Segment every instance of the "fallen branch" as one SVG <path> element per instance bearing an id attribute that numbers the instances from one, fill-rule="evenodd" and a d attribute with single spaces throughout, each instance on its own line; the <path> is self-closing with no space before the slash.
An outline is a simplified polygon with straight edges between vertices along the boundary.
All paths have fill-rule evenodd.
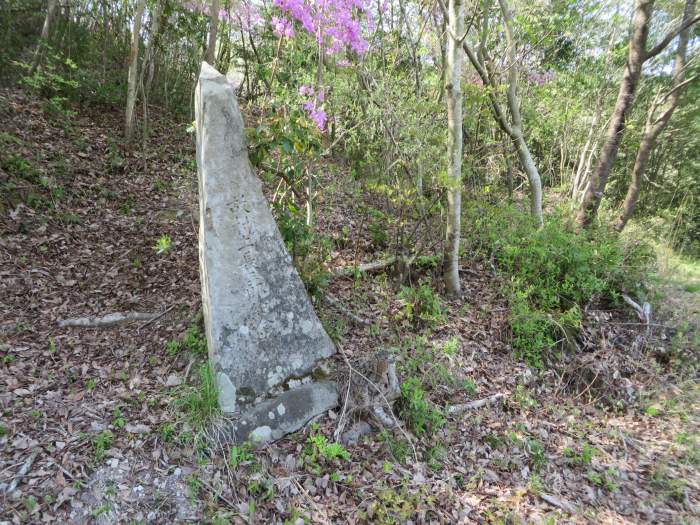
<path id="1" fill-rule="evenodd" d="M 467 403 L 450 406 L 448 409 L 448 414 L 458 414 L 466 411 L 480 408 L 484 406 L 495 402 L 505 397 L 504 393 L 498 393 L 488 397 Z"/>
<path id="2" fill-rule="evenodd" d="M 542 500 L 551 505 L 571 514 L 576 514 L 577 510 L 575 506 L 569 502 L 565 500 L 561 500 L 553 496 L 549 495 L 545 493 L 541 493 L 540 496 Z"/>
<path id="3" fill-rule="evenodd" d="M 365 326 L 371 326 L 373 323 L 369 320 L 361 317 L 355 314 L 341 303 L 339 300 L 330 294 L 326 293 L 323 300 L 331 306 L 335 308 L 350 319 L 357 324 Z"/>
<path id="4" fill-rule="evenodd" d="M 469 268 L 461 268 L 462 267 L 458 268 L 459 273 L 464 273 L 475 276 L 476 277 L 481 277 L 482 275 L 478 272 Z"/>
<path id="5" fill-rule="evenodd" d="M 381 260 L 363 264 L 336 268 L 332 273 L 336 276 L 352 276 L 357 272 L 362 273 L 366 273 L 379 270 L 391 265 L 396 261 L 396 256 L 391 256 Z"/>
<path id="6" fill-rule="evenodd" d="M 149 320 L 143 324 L 139 327 L 139 330 L 151 324 L 164 316 L 169 312 L 175 307 L 175 305 L 171 305 L 162 312 Z"/>
<path id="7" fill-rule="evenodd" d="M 92 317 L 71 318 L 58 321 L 59 327 L 103 328 L 126 322 L 137 321 L 152 321 L 164 314 L 160 312 L 155 313 L 137 312 L 115 312 L 104 316 Z"/>
<path id="8" fill-rule="evenodd" d="M 636 312 L 641 321 L 642 321 L 648 326 L 651 322 L 651 305 L 645 301 L 641 306 L 627 295 L 622 293 L 621 296 L 625 302 L 633 308 Z"/>
<path id="9" fill-rule="evenodd" d="M 8 495 L 12 494 L 15 490 L 18 484 L 21 480 L 30 470 L 32 465 L 39 453 L 41 449 L 38 449 L 31 454 L 24 463 L 20 469 L 17 474 L 12 480 L 5 490 L 5 493 Z"/>

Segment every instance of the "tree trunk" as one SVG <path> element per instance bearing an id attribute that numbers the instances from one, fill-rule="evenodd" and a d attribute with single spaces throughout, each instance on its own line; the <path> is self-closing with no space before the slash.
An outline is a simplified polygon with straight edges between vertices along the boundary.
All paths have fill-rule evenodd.
<path id="1" fill-rule="evenodd" d="M 508 122 L 507 116 L 495 96 L 498 87 L 489 68 L 491 63 L 485 45 L 487 29 L 487 4 L 484 11 L 484 21 L 481 34 L 481 43 L 479 47 L 477 56 L 468 45 L 466 41 L 462 41 L 462 47 L 487 89 L 492 115 L 501 129 L 511 138 L 516 149 L 521 166 L 527 175 L 530 187 L 531 212 L 541 227 L 543 223 L 542 204 L 542 188 L 540 176 L 524 137 L 522 126 L 522 121 L 517 94 L 517 73 L 515 65 L 517 64 L 514 41 L 511 28 L 512 16 L 505 0 L 499 0 L 500 8 L 504 18 L 504 24 L 508 46 L 509 76 L 509 83 L 507 93 L 508 108 L 511 114 L 511 122 Z M 443 8 L 442 0 L 438 0 Z"/>
<path id="2" fill-rule="evenodd" d="M 684 81 L 687 49 L 690 32 L 689 26 L 680 33 L 674 64 L 672 87 L 668 94 L 661 100 L 656 100 L 650 109 L 644 132 L 635 161 L 630 183 L 622 208 L 622 213 L 614 227 L 618 231 L 622 231 L 634 212 L 639 196 L 648 161 L 658 138 L 669 122 L 687 83 Z M 686 0 L 683 18 L 684 23 L 692 19 L 695 11 L 695 0 Z M 662 114 L 655 119 L 656 111 L 660 104 L 662 108 Z"/>
<path id="3" fill-rule="evenodd" d="M 641 74 L 643 64 L 646 58 L 646 45 L 654 0 L 637 0 L 632 23 L 632 34 L 630 39 L 628 57 L 612 117 L 610 121 L 603 146 L 595 169 L 592 174 L 579 211 L 576 218 L 577 225 L 581 228 L 589 226 L 596 216 L 612 166 L 616 159 L 624 129 L 626 116 L 632 105 Z"/>
<path id="4" fill-rule="evenodd" d="M 166 20 L 161 20 L 163 17 L 163 1 L 157 0 L 153 14 L 153 21 L 148 44 L 146 50 L 141 73 L 141 77 L 145 77 L 144 92 L 147 97 L 150 93 L 155 71 L 155 54 L 156 48 L 160 39 L 161 32 L 165 31 L 161 27 L 161 22 L 166 22 Z"/>
<path id="5" fill-rule="evenodd" d="M 219 10 L 220 4 L 219 0 L 212 0 L 210 15 L 210 25 L 207 49 L 205 55 L 205 61 L 209 63 L 212 67 L 216 67 L 216 45 L 219 22 Z"/>
<path id="6" fill-rule="evenodd" d="M 513 174 L 513 168 L 510 153 L 510 142 L 507 138 L 503 143 L 503 153 L 505 161 L 506 167 L 506 182 L 509 202 L 512 203 L 513 201 L 514 181 Z"/>
<path id="7" fill-rule="evenodd" d="M 511 136 L 515 145 L 521 165 L 529 180 L 530 190 L 531 212 L 541 227 L 543 223 L 542 202 L 542 185 L 539 173 L 523 135 L 522 121 L 517 94 L 517 74 L 515 45 L 511 28 L 512 16 L 505 0 L 499 0 L 500 7 L 504 18 L 505 33 L 508 47 L 509 73 L 509 84 L 507 94 L 507 99 L 512 119 Z"/>
<path id="8" fill-rule="evenodd" d="M 447 165 L 449 183 L 448 192 L 448 204 L 446 238 L 445 269 L 444 277 L 447 294 L 452 297 L 460 296 L 461 290 L 459 275 L 459 256 L 461 221 L 461 172 L 463 148 L 462 143 L 462 95 L 461 86 L 462 64 L 462 49 L 461 42 L 457 39 L 462 38 L 464 31 L 464 11 L 463 0 L 449 0 L 448 13 L 449 30 L 447 36 L 448 41 L 447 50 L 447 74 L 445 90 L 447 102 L 448 122 Z"/>
<path id="9" fill-rule="evenodd" d="M 35 73 L 39 66 L 43 57 L 45 48 L 48 42 L 50 34 L 50 28 L 57 5 L 57 0 L 49 0 L 47 11 L 41 33 L 39 42 L 38 42 L 34 57 L 29 74 L 31 76 Z"/>
<path id="10" fill-rule="evenodd" d="M 145 7 L 145 0 L 138 0 L 134 20 L 129 61 L 128 84 L 125 124 L 125 136 L 128 142 L 133 138 L 134 128 L 134 112 L 136 100 L 138 77 L 138 60 L 140 41 L 140 36 L 143 14 Z"/>

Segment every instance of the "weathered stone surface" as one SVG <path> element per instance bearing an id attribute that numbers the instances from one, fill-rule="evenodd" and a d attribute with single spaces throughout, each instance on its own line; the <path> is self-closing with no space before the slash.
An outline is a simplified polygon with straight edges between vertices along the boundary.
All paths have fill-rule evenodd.
<path id="1" fill-rule="evenodd" d="M 225 442 L 240 443 L 246 441 L 257 443 L 273 441 L 279 439 L 285 435 L 298 430 L 314 417 L 336 406 L 338 402 L 338 395 L 335 383 L 324 381 L 309 384 L 284 392 L 278 396 L 250 407 L 242 417 L 232 422 L 223 422 L 214 429 L 214 434 L 217 442 Z"/>
<path id="2" fill-rule="evenodd" d="M 252 170 L 247 155 L 243 123 L 232 86 L 223 75 L 204 62 L 196 93 L 197 160 L 199 177 L 200 217 L 199 247 L 203 310 L 210 356 L 220 388 L 220 404 L 223 411 L 229 413 L 247 409 L 248 405 L 265 399 L 285 389 L 289 380 L 309 375 L 320 359 L 333 355 L 335 348 L 319 321 L 287 251 L 262 191 L 261 183 Z M 303 394 L 283 393 L 291 400 L 305 403 L 310 400 L 302 395 Z M 296 407 L 307 416 L 316 405 Z M 249 417 L 258 412 L 257 406 Z"/>

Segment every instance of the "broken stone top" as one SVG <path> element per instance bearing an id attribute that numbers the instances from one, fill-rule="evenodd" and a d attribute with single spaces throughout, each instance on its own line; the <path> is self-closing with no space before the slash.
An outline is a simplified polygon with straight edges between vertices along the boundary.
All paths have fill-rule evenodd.
<path id="1" fill-rule="evenodd" d="M 225 412 L 232 412 L 244 405 L 276 394 L 309 375 L 321 359 L 331 356 L 336 350 L 318 319 L 301 280 L 286 249 L 263 192 L 261 183 L 251 168 L 247 154 L 243 122 L 236 100 L 234 86 L 210 65 L 203 63 L 196 92 L 197 159 L 199 177 L 200 219 L 199 244 L 203 310 L 210 356 L 220 388 L 220 405 Z"/>

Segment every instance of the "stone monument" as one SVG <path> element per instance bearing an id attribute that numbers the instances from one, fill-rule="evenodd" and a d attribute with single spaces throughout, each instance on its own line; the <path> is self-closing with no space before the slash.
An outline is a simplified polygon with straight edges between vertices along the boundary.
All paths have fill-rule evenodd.
<path id="1" fill-rule="evenodd" d="M 219 389 L 219 403 L 224 414 L 233 416 L 227 437 L 238 442 L 248 439 L 267 441 L 301 428 L 306 422 L 337 404 L 337 392 L 334 383 L 313 381 L 311 377 L 321 361 L 336 352 L 334 346 L 318 319 L 302 282 L 290 258 L 262 190 L 262 186 L 248 160 L 243 122 L 236 99 L 234 86 L 221 74 L 205 62 L 202 67 L 195 95 L 195 101 L 200 218 L 199 227 L 199 249 L 203 312 L 209 353 Z"/>

